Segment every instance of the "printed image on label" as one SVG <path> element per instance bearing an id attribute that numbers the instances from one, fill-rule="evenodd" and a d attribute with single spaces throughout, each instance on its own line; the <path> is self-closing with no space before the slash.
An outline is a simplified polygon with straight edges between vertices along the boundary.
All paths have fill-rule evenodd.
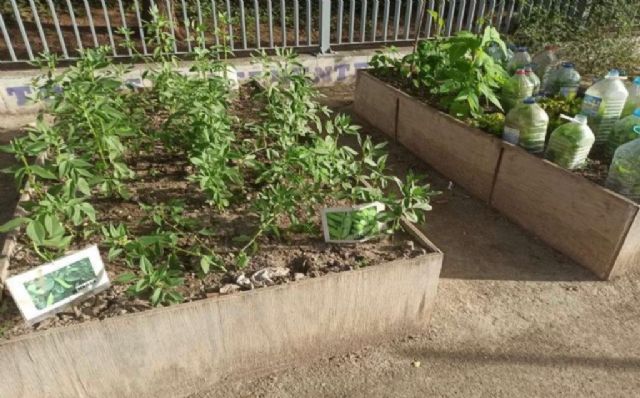
<path id="1" fill-rule="evenodd" d="M 582 109 L 582 113 L 588 116 L 593 117 L 598 115 L 599 110 L 602 103 L 602 99 L 603 98 L 589 95 L 585 95 L 583 102 Z"/>
<path id="2" fill-rule="evenodd" d="M 560 94 L 562 97 L 570 99 L 575 97 L 577 94 L 578 88 L 574 86 L 571 86 L 567 87 L 561 87 L 560 90 Z"/>
<path id="3" fill-rule="evenodd" d="M 503 132 L 503 140 L 510 143 L 517 145 L 519 142 L 520 135 L 520 131 L 517 129 L 511 127 L 505 126 Z"/>

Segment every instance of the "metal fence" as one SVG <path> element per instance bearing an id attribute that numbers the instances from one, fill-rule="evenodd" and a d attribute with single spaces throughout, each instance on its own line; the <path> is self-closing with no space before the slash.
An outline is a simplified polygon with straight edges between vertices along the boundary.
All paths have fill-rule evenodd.
<path id="1" fill-rule="evenodd" d="M 155 4 L 167 18 L 170 31 L 176 39 L 173 50 L 177 54 L 189 54 L 197 44 L 195 25 L 202 27 L 201 36 L 207 45 L 220 44 L 223 40 L 237 53 L 280 47 L 295 47 L 302 51 L 326 52 L 332 48 L 413 41 L 418 34 L 426 38 L 436 34 L 449 35 L 461 30 L 478 30 L 484 23 L 490 23 L 504 31 L 509 30 L 516 16 L 536 6 L 552 6 L 563 12 L 579 12 L 583 0 L 502 0 L 278 0 L 80 0 L 0 0 L 0 64 L 18 64 L 34 60 L 41 53 L 56 53 L 62 60 L 76 59 L 83 48 L 109 45 L 114 57 L 131 57 L 135 51 L 148 55 L 152 50 L 147 44 L 148 34 L 144 26 L 149 17 L 149 8 Z M 135 46 L 133 50 L 122 46 L 124 39 L 117 31 L 120 27 L 130 29 Z M 424 9 L 433 10 L 444 20 L 441 27 L 431 13 L 423 13 Z"/>

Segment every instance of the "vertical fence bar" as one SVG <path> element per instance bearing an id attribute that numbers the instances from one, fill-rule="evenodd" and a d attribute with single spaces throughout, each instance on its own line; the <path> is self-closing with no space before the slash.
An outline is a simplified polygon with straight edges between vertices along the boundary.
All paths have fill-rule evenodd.
<path id="1" fill-rule="evenodd" d="M 256 41 L 256 48 L 260 49 L 262 47 L 261 44 L 260 20 L 259 7 L 259 5 L 258 0 L 254 0 L 254 13 L 255 19 Z"/>
<path id="2" fill-rule="evenodd" d="M 446 36 L 451 36 L 453 25 L 454 18 L 455 14 L 456 5 L 456 1 L 455 0 L 450 2 L 448 11 L 447 15 L 446 30 Z"/>
<path id="3" fill-rule="evenodd" d="M 118 55 L 116 49 L 112 31 L 111 26 L 110 19 L 108 14 L 108 10 L 105 3 L 105 0 L 101 0 L 102 10 L 103 8 L 103 14 L 106 25 L 109 40 L 113 55 L 116 56 Z"/>
<path id="4" fill-rule="evenodd" d="M 286 4 L 285 0 L 281 0 L 280 10 L 281 22 L 281 31 L 282 43 L 282 47 L 287 47 L 287 42 L 286 21 Z"/>
<path id="5" fill-rule="evenodd" d="M 390 0 L 385 0 L 384 6 L 383 25 L 383 40 L 385 43 L 388 39 L 388 28 L 390 9 Z"/>
<path id="6" fill-rule="evenodd" d="M 49 49 L 47 40 L 40 20 L 38 11 L 35 5 L 34 0 L 29 0 L 30 7 L 32 12 L 38 33 L 42 43 L 43 49 L 45 53 L 49 53 Z"/>
<path id="7" fill-rule="evenodd" d="M 138 0 L 134 0 L 134 5 L 138 26 L 139 34 L 141 39 L 141 43 L 144 55 L 147 55 L 148 53 L 144 31 L 144 28 L 141 16 Z"/>
<path id="8" fill-rule="evenodd" d="M 355 0 L 351 0 L 350 5 L 350 14 L 349 35 L 349 43 L 353 43 L 354 41 L 354 34 L 355 14 Z"/>
<path id="9" fill-rule="evenodd" d="M 368 3 L 367 0 L 362 0 L 361 5 L 361 29 L 360 36 L 361 42 L 364 42 L 366 37 L 366 33 L 367 11 L 367 7 Z"/>
<path id="10" fill-rule="evenodd" d="M 72 26 L 78 47 L 81 51 L 83 48 L 82 40 L 81 38 L 76 20 L 75 15 L 74 9 L 70 1 L 71 0 L 66 0 L 66 2 Z M 126 28 L 126 23 L 125 26 Z"/>
<path id="11" fill-rule="evenodd" d="M 231 8 L 230 0 L 226 0 L 227 18 L 227 26 L 229 37 L 229 45 L 232 52 L 235 48 L 233 37 L 232 9 Z"/>
<path id="12" fill-rule="evenodd" d="M 16 54 L 15 54 L 13 46 L 9 35 L 1 12 L 0 13 L 0 29 L 2 32 L 3 37 L 8 49 L 10 57 L 13 62 L 17 62 Z"/>
<path id="13" fill-rule="evenodd" d="M 92 36 L 94 45 L 94 47 L 98 47 L 99 45 L 96 34 L 95 27 L 93 22 L 93 18 L 91 9 L 89 5 L 88 0 L 83 0 L 87 17 L 87 18 Z"/>
<path id="14" fill-rule="evenodd" d="M 16 4 L 16 0 L 10 0 L 12 8 L 14 13 L 14 17 L 18 25 L 20 32 L 22 38 L 25 45 L 25 48 L 27 52 L 29 59 L 32 60 L 34 59 L 33 54 L 29 40 L 21 17 L 18 5 Z"/>
<path id="15" fill-rule="evenodd" d="M 463 22 L 466 9 L 466 4 L 467 0 L 460 0 L 460 6 L 458 12 L 458 16 L 456 26 L 456 31 L 461 31 L 462 29 Z"/>
<path id="16" fill-rule="evenodd" d="M 399 30 L 400 20 L 400 16 L 402 1 L 400 0 L 396 0 L 395 8 L 394 25 L 394 41 L 398 41 Z"/>
<path id="17" fill-rule="evenodd" d="M 330 51 L 330 38 L 331 16 L 331 0 L 320 0 L 320 51 L 323 55 Z"/>
<path id="18" fill-rule="evenodd" d="M 212 7 L 214 36 L 216 46 L 220 45 L 219 38 L 219 34 L 218 21 L 217 8 L 215 0 L 211 0 Z"/>
<path id="19" fill-rule="evenodd" d="M 413 4 L 413 0 L 408 0 L 406 3 L 405 9 L 404 26 L 404 34 L 405 32 L 404 39 L 406 40 L 410 39 L 409 38 L 411 26 L 411 20 Z"/>
<path id="20" fill-rule="evenodd" d="M 371 41 L 376 43 L 377 29 L 378 12 L 379 6 L 379 0 L 375 0 L 373 1 L 372 10 L 372 26 Z"/>
<path id="21" fill-rule="evenodd" d="M 494 21 L 495 12 L 496 0 L 490 0 L 489 3 L 489 13 L 488 11 L 489 16 L 488 17 L 489 23 L 491 26 L 495 26 Z"/>
<path id="22" fill-rule="evenodd" d="M 419 36 L 421 32 L 421 22 L 422 22 L 421 18 L 421 14 L 424 13 L 424 0 L 419 0 L 418 3 L 418 10 L 416 13 L 414 25 L 415 25 L 416 33 L 416 39 L 420 37 Z"/>
<path id="23" fill-rule="evenodd" d="M 480 32 L 482 28 L 486 23 L 484 20 L 486 4 L 486 0 L 480 0 L 480 2 L 478 6 L 478 13 L 476 23 L 476 32 Z"/>
<path id="24" fill-rule="evenodd" d="M 126 20 L 126 16 L 124 10 L 122 2 L 122 0 L 118 0 L 118 3 L 120 15 L 122 23 L 122 27 L 125 29 L 128 29 Z M 129 56 L 132 56 L 132 50 L 131 48 L 127 48 L 127 49 Z M 74 25 L 75 27 L 75 23 L 74 21 Z M 69 0 L 66 1 L 69 2 Z"/>
<path id="25" fill-rule="evenodd" d="M 191 52 L 192 50 L 191 38 L 190 29 L 190 21 L 189 19 L 187 6 L 184 0 L 181 1 L 182 6 L 183 16 L 183 22 L 185 26 L 185 30 L 187 45 L 188 51 Z"/>
<path id="26" fill-rule="evenodd" d="M 244 0 L 239 0 L 240 15 L 241 29 L 243 48 L 243 49 L 247 50 L 247 34 L 245 18 L 245 9 Z"/>
<path id="27" fill-rule="evenodd" d="M 307 32 L 307 42 L 308 46 L 312 46 L 312 9 L 311 0 L 307 0 L 307 5 L 306 9 L 307 15 L 307 20 L 306 24 Z"/>
<path id="28" fill-rule="evenodd" d="M 510 30 L 512 19 L 514 12 L 516 0 L 512 0 L 511 3 L 508 14 L 506 23 L 505 32 L 507 32 Z"/>
<path id="29" fill-rule="evenodd" d="M 299 2 L 298 0 L 294 0 L 294 29 L 295 33 L 294 34 L 295 45 L 297 48 L 300 44 L 299 25 Z"/>
<path id="30" fill-rule="evenodd" d="M 274 47 L 273 30 L 273 13 L 272 0 L 268 0 L 267 3 L 268 24 L 269 26 L 269 47 L 272 48 Z"/>
<path id="31" fill-rule="evenodd" d="M 426 24 L 427 26 L 426 32 L 427 32 L 426 36 L 427 38 L 431 37 L 432 31 L 433 20 L 433 16 L 429 13 L 428 12 Z M 428 10 L 435 11 L 435 0 L 429 0 Z"/>
<path id="32" fill-rule="evenodd" d="M 57 15 L 55 8 L 51 0 L 47 0 L 48 5 L 50 10 L 59 41 L 60 41 L 60 43 L 64 58 L 68 59 L 69 57 L 63 35 L 62 34 Z"/>
<path id="33" fill-rule="evenodd" d="M 471 31 L 473 27 L 473 25 L 475 21 L 475 11 L 477 3 L 476 0 L 470 0 L 470 3 L 467 12 L 466 30 Z"/>
<path id="34" fill-rule="evenodd" d="M 343 0 L 339 0 L 338 3 L 338 12 L 337 39 L 337 43 L 340 44 L 342 43 L 342 35 L 343 21 L 344 15 L 343 17 L 344 7 L 344 2 Z"/>
<path id="35" fill-rule="evenodd" d="M 496 26 L 498 30 L 502 31 L 502 22 L 504 17 L 505 1 L 507 0 L 501 0 L 500 3 L 499 11 L 498 12 L 499 14 L 498 19 L 497 26 Z"/>
<path id="36" fill-rule="evenodd" d="M 203 20 L 202 9 L 200 0 L 196 0 L 197 13 L 198 21 L 198 28 L 200 31 L 200 39 L 201 47 L 204 48 L 206 47 L 205 40 L 205 38 L 203 30 Z"/>

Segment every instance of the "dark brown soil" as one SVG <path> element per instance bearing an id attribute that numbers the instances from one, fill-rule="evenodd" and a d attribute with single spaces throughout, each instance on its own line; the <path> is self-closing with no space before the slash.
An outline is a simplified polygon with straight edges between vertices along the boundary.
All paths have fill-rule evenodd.
<path id="1" fill-rule="evenodd" d="M 200 239 L 206 247 L 215 248 L 227 271 L 215 271 L 203 276 L 199 274 L 199 258 L 183 258 L 184 284 L 179 290 L 187 302 L 275 284 L 290 283 L 300 279 L 320 277 L 325 274 L 352 270 L 401 258 L 410 258 L 427 252 L 414 244 L 407 234 L 402 233 L 355 245 L 338 245 L 324 243 L 319 227 L 309 233 L 287 232 L 279 239 L 267 236 L 259 240 L 258 250 L 245 269 L 236 269 L 233 256 L 244 243 L 234 243 L 234 238 L 243 235 L 251 235 L 257 228 L 257 221 L 248 208 L 256 192 L 249 188 L 237 193 L 245 200 L 239 200 L 227 210 L 221 213 L 207 205 L 205 197 L 194 183 L 187 180 L 192 168 L 184 155 L 167 153 L 163 147 L 157 146 L 153 153 L 129 159 L 130 166 L 136 173 L 136 179 L 126 184 L 132 195 L 132 200 L 110 199 L 91 200 L 98 214 L 98 225 L 124 224 L 130 233 L 140 235 L 153 233 L 155 227 L 139 204 L 154 205 L 179 200 L 184 202 L 184 215 L 198 222 L 193 231 L 208 227 L 215 232 L 211 237 L 192 233 L 178 243 L 183 247 L 189 247 L 195 239 Z M 127 286 L 115 283 L 108 290 L 31 327 L 25 324 L 9 296 L 0 304 L 0 338 L 6 339 L 32 332 L 97 319 L 103 319 L 127 313 L 143 311 L 152 308 L 145 297 L 132 297 L 126 293 Z M 132 271 L 123 260 L 107 261 L 108 248 L 101 244 L 101 235 L 98 231 L 88 240 L 74 244 L 71 249 L 79 250 L 93 243 L 100 245 L 107 272 L 112 282 L 121 274 Z M 14 275 L 28 270 L 43 263 L 21 238 L 11 263 L 10 274 Z M 242 116 L 243 122 L 256 117 L 255 105 L 249 97 L 251 90 L 242 88 L 240 97 L 234 102 L 232 112 Z M 316 207 L 314 226 L 320 226 L 320 207 Z M 237 280 L 243 274 L 252 282 L 242 286 Z M 258 277 L 266 270 L 274 276 L 266 280 Z M 235 129 L 243 129 L 240 124 Z"/>

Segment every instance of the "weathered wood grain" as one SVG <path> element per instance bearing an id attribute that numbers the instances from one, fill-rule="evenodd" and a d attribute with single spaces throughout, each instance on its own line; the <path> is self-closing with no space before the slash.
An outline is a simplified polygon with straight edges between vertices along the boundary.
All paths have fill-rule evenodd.
<path id="1" fill-rule="evenodd" d="M 398 99 L 403 94 L 398 90 L 374 77 L 365 71 L 360 70 L 357 75 L 356 87 L 354 97 L 354 111 L 360 116 L 392 139 L 396 140 L 396 127 Z"/>
<path id="2" fill-rule="evenodd" d="M 618 276 L 634 268 L 640 267 L 640 205 L 635 217 L 623 242 L 615 262 L 610 276 Z"/>
<path id="3" fill-rule="evenodd" d="M 409 97 L 399 97 L 399 108 L 397 134 L 398 141 L 418 157 L 481 200 L 489 202 L 501 152 L 501 140 L 482 131 L 468 126 L 452 117 L 416 99 Z"/>
<path id="4" fill-rule="evenodd" d="M 492 198 L 492 205 L 503 214 L 539 237 L 551 246 L 562 252 L 592 271 L 602 279 L 607 279 L 612 275 L 619 249 L 624 245 L 625 256 L 631 261 L 640 249 L 630 241 L 625 245 L 629 228 L 638 211 L 638 206 L 632 202 L 601 187 L 576 174 L 567 171 L 554 164 L 534 156 L 515 146 L 505 143 L 501 162 Z"/>

